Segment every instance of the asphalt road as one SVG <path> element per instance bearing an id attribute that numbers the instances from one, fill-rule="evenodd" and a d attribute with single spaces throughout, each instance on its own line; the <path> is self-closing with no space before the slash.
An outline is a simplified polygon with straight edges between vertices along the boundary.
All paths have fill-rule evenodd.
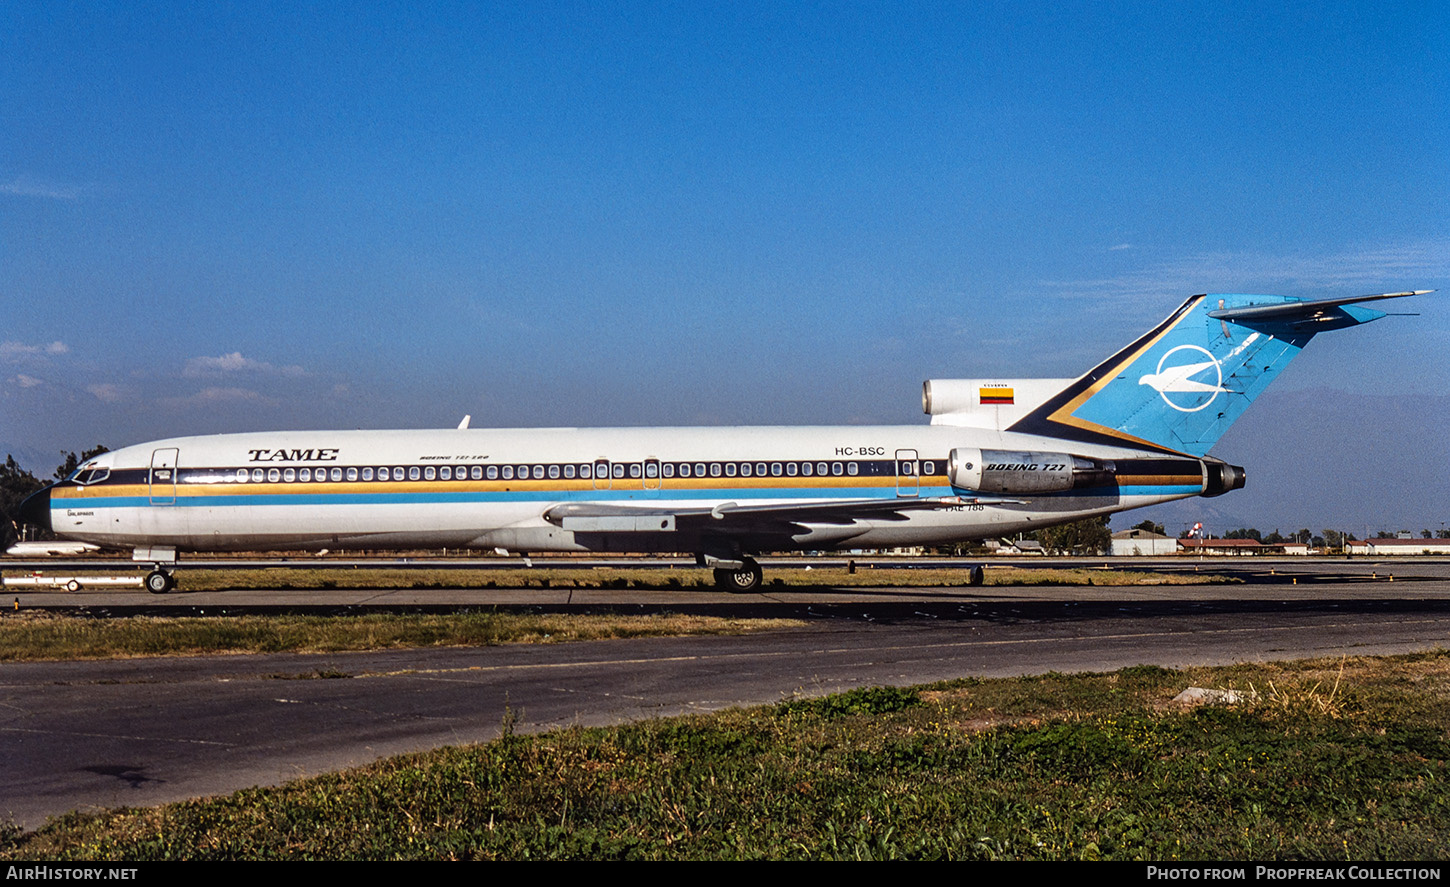
<path id="1" fill-rule="evenodd" d="M 511 708 L 521 730 L 610 723 L 834 692 L 861 685 L 906 685 L 956 677 L 1109 670 L 1142 662 L 1171 666 L 1414 651 L 1450 647 L 1450 564 L 1353 563 L 1233 564 L 1250 581 L 1240 586 L 818 590 L 731 596 L 712 592 L 490 591 L 488 602 L 536 609 L 704 612 L 805 617 L 808 628 L 736 637 L 668 638 L 351 654 L 240 656 L 0 665 L 0 815 L 29 828 L 70 809 L 152 804 L 280 782 L 400 753 L 494 738 Z M 141 592 L 11 593 L 24 607 L 84 605 L 92 611 L 210 612 L 271 607 L 443 607 L 479 602 L 477 591 L 213 593 L 154 597 Z"/>

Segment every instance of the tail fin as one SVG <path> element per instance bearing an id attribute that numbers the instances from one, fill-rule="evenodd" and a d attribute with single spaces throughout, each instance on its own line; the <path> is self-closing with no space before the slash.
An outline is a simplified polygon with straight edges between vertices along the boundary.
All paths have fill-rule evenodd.
<path id="1" fill-rule="evenodd" d="M 1352 303 L 1418 295 L 1427 291 L 1308 301 L 1276 295 L 1194 295 L 1158 326 L 1090 371 L 1012 426 L 1010 430 L 1120 446 L 1128 446 L 1203 456 L 1316 333 L 1368 323 L 1386 314 Z"/>

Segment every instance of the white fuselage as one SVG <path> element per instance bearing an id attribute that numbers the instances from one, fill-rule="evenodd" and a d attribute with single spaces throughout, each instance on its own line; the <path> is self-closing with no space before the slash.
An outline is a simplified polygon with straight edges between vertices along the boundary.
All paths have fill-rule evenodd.
<path id="1" fill-rule="evenodd" d="M 1198 460 L 984 429 L 945 426 L 825 427 L 323 431 L 232 434 L 162 440 L 106 453 L 50 492 L 50 525 L 62 537 L 114 548 L 169 547 L 181 551 L 427 547 L 503 548 L 518 551 L 747 551 L 938 544 L 1004 535 L 1205 492 L 1205 466 Z M 1119 472 L 1108 484 L 1038 494 L 981 496 L 952 483 L 948 461 L 962 447 L 1112 460 Z M 940 504 L 876 516 L 853 516 L 852 504 L 941 499 Z M 792 505 L 821 508 L 819 521 L 796 512 L 786 521 L 750 510 Z M 559 520 L 550 511 L 562 506 L 638 517 Z M 731 520 L 674 522 L 670 517 L 730 508 Z"/>

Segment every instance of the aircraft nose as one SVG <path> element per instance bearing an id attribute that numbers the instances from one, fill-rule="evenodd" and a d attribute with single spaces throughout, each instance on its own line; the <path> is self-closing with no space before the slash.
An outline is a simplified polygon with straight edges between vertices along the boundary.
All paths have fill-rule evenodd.
<path id="1" fill-rule="evenodd" d="M 20 506 L 18 518 L 21 523 L 26 523 L 40 527 L 47 532 L 52 532 L 50 504 L 51 492 L 52 487 L 45 487 L 26 498 Z"/>

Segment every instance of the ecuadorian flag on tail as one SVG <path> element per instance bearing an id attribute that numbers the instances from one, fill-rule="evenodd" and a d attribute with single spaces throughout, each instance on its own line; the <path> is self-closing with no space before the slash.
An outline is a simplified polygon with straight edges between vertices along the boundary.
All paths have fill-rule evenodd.
<path id="1" fill-rule="evenodd" d="M 979 389 L 979 404 L 984 405 L 1014 405 L 1014 388 L 1007 386 L 996 386 L 990 387 L 984 386 Z"/>

